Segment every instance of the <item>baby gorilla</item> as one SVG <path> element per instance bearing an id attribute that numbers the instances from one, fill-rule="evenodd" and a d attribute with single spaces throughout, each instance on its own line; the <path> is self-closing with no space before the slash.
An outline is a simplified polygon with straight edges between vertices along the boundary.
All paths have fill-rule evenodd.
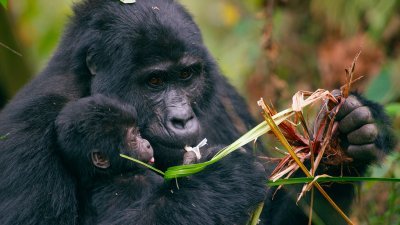
<path id="1" fill-rule="evenodd" d="M 81 224 L 96 224 L 103 221 L 103 217 L 111 216 L 106 211 L 111 208 L 123 210 L 127 208 L 138 199 L 150 194 L 157 185 L 163 183 L 162 177 L 142 167 L 138 164 L 122 158 L 118 155 L 121 153 L 148 163 L 153 161 L 153 150 L 149 142 L 141 137 L 135 121 L 136 115 L 134 108 L 118 104 L 115 100 L 101 96 L 93 96 L 70 103 L 65 107 L 56 120 L 59 147 L 58 152 L 66 165 L 77 179 L 81 204 L 80 215 L 90 215 L 80 219 Z M 104 137 L 99 139 L 100 134 Z"/>
<path id="2" fill-rule="evenodd" d="M 118 155 L 121 153 L 140 160 L 144 162 L 150 162 L 154 160 L 153 155 L 153 150 L 149 142 L 141 137 L 138 129 L 136 126 L 136 113 L 135 109 L 127 105 L 122 105 L 115 100 L 98 95 L 84 98 L 66 105 L 59 115 L 56 121 L 56 126 L 60 147 L 59 152 L 67 165 L 74 173 L 90 178 L 97 176 L 114 175 L 139 169 L 137 164 L 128 160 L 123 159 Z"/>

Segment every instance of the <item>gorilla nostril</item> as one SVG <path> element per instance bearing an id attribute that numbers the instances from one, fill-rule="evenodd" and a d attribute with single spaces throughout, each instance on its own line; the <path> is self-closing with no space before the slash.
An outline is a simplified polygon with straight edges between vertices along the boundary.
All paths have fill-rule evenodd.
<path id="1" fill-rule="evenodd" d="M 197 137 L 200 133 L 200 124 L 196 116 L 195 115 L 191 115 L 186 117 L 182 116 L 183 117 L 176 116 L 172 117 L 171 116 L 169 120 L 167 120 L 166 127 L 168 130 L 168 134 L 172 136 L 176 141 L 185 142 L 184 144 L 192 143 Z"/>
<path id="2" fill-rule="evenodd" d="M 173 118 L 171 121 L 171 122 L 174 127 L 175 128 L 180 129 L 184 129 L 187 121 L 185 121 L 181 119 Z"/>

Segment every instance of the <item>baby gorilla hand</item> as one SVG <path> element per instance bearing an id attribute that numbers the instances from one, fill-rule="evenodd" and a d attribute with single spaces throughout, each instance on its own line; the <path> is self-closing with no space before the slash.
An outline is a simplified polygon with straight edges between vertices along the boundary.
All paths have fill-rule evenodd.
<path id="1" fill-rule="evenodd" d="M 84 143 L 87 145 L 95 146 L 98 141 L 105 140 L 113 140 L 124 137 L 127 132 L 128 127 L 132 127 L 135 126 L 136 121 L 136 112 L 134 108 L 123 104 L 118 101 L 102 95 L 89 96 L 67 104 L 60 113 L 56 120 L 56 125 L 57 131 L 63 133 L 58 135 L 62 138 L 71 136 L 69 135 L 80 135 L 75 139 L 83 138 L 90 143 Z M 69 139 L 74 140 L 75 136 Z"/>
<path id="2" fill-rule="evenodd" d="M 356 163 L 370 163 L 380 159 L 391 150 L 393 149 L 395 144 L 394 137 L 391 131 L 390 124 L 381 106 L 377 104 L 364 99 L 362 97 L 354 95 L 350 95 L 341 107 L 336 117 L 339 123 L 339 130 L 341 137 L 341 143 L 348 155 L 353 158 Z"/>
<path id="3" fill-rule="evenodd" d="M 188 151 L 184 153 L 183 160 L 183 165 L 193 164 L 198 162 L 198 161 L 197 157 L 195 153 L 191 151 Z"/>

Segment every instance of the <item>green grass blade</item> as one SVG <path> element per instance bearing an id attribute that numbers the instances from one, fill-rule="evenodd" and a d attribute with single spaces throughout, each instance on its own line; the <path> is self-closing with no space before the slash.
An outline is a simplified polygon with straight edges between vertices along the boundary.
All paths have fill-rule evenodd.
<path id="1" fill-rule="evenodd" d="M 318 184 L 319 183 L 334 182 L 400 182 L 400 178 L 386 178 L 364 177 L 321 177 L 317 179 Z M 287 179 L 279 179 L 274 182 L 272 181 L 268 181 L 267 184 L 269 186 L 289 185 L 298 184 L 304 184 L 312 182 L 315 178 L 291 178 Z"/>
<path id="2" fill-rule="evenodd" d="M 188 176 L 199 172 L 203 170 L 207 166 L 212 164 L 220 160 L 227 155 L 231 153 L 241 147 L 256 139 L 262 135 L 270 131 L 269 125 L 264 121 L 251 130 L 246 133 L 241 137 L 230 145 L 226 147 L 221 150 L 209 161 L 203 163 L 186 165 L 176 166 L 168 168 L 165 174 L 164 179 L 171 179 L 175 178 Z M 273 116 L 274 121 L 277 125 L 284 121 L 290 117 L 294 114 L 293 109 L 289 108 Z"/>
<path id="3" fill-rule="evenodd" d="M 141 161 L 128 156 L 123 154 L 120 154 L 120 156 L 124 158 L 132 161 L 148 168 L 164 176 L 164 172 L 162 172 L 162 171 L 155 168 L 150 165 L 147 164 Z"/>
<path id="4" fill-rule="evenodd" d="M 0 5 L 2 5 L 5 9 L 7 6 L 7 0 L 0 0 Z"/>
<path id="5" fill-rule="evenodd" d="M 6 134 L 1 136 L 0 135 L 0 140 L 4 140 L 8 137 L 9 133 Z"/>
<path id="6" fill-rule="evenodd" d="M 122 154 L 120 156 L 140 164 L 164 176 L 165 179 L 170 179 L 188 176 L 197 173 L 201 171 L 209 165 L 215 163 L 234 151 L 243 146 L 256 139 L 262 135 L 270 131 L 269 125 L 264 121 L 248 132 L 241 137 L 230 145 L 226 147 L 221 150 L 210 160 L 206 162 L 195 164 L 177 166 L 169 167 L 165 173 L 149 165 L 138 160 Z M 284 121 L 290 117 L 294 114 L 293 109 L 289 108 L 273 116 L 273 118 L 276 124 L 279 124 Z"/>
<path id="7" fill-rule="evenodd" d="M 261 202 L 253 213 L 251 218 L 248 224 L 249 225 L 258 225 L 260 220 L 259 219 L 260 216 L 263 210 L 264 206 L 264 202 L 262 202 L 262 204 Z"/>

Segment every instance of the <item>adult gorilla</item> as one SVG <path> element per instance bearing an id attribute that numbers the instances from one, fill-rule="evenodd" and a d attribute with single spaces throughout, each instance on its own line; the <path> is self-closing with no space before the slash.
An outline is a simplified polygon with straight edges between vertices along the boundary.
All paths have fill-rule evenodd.
<path id="1" fill-rule="evenodd" d="M 199 30 L 188 13 L 173 0 L 139 0 L 134 4 L 124 4 L 119 1 L 85 0 L 74 7 L 75 15 L 68 26 L 58 49 L 43 72 L 17 94 L 0 114 L 0 134 L 7 134 L 7 139 L 0 141 L 0 224 L 76 224 L 78 220 L 78 199 L 75 180 L 65 167 L 63 160 L 55 152 L 57 145 L 54 122 L 66 103 L 96 94 L 107 96 L 137 107 L 140 129 L 144 137 L 150 141 L 155 151 L 156 166 L 161 169 L 182 163 L 184 145 L 194 145 L 205 136 L 211 144 L 229 144 L 254 124 L 242 99 L 220 74 L 214 61 L 203 44 Z M 250 160 L 239 160 L 236 155 L 223 160 L 214 170 L 210 169 L 182 181 L 185 185 L 171 193 L 169 186 L 161 185 L 153 195 L 139 201 L 140 207 L 131 206 L 121 218 L 126 217 L 129 224 L 129 212 L 141 215 L 161 224 L 187 224 L 189 220 L 194 224 L 244 224 L 252 208 L 264 199 L 264 181 L 262 171 Z M 348 136 L 344 140 L 356 163 L 362 161 L 356 169 L 364 170 L 366 164 L 391 147 L 387 125 L 376 124 L 374 119 L 382 115 L 378 107 L 366 108 L 372 104 L 353 98 L 342 111 L 343 117 L 341 131 Z M 302 214 L 285 192 L 280 192 L 279 202 L 268 201 L 265 213 L 272 224 L 279 224 L 286 207 L 292 208 L 292 215 Z M 332 186 L 333 199 L 343 199 L 342 206 L 348 207 L 352 198 L 352 187 Z M 302 222 L 298 217 L 290 223 Z"/>
<path id="2" fill-rule="evenodd" d="M 155 151 L 156 166 L 161 169 L 182 163 L 185 145 L 195 146 L 200 139 L 207 137 L 210 144 L 228 144 L 254 124 L 242 99 L 219 73 L 216 65 L 202 42 L 200 32 L 188 13 L 174 1 L 156 0 L 141 0 L 134 4 L 124 4 L 119 1 L 87 0 L 74 6 L 74 15 L 56 52 L 42 73 L 20 91 L 0 114 L 0 134 L 7 134 L 7 139 L 0 141 L 0 224 L 78 224 L 79 204 L 75 179 L 66 168 L 62 158 L 56 154 L 58 146 L 54 122 L 66 103 L 80 100 L 88 96 L 107 96 L 119 100 L 122 104 L 131 104 L 137 109 L 139 126 L 143 137 L 150 141 Z M 211 168 L 190 178 L 190 182 L 180 181 L 179 190 L 162 184 L 153 195 L 137 201 L 146 205 L 138 211 L 142 221 L 159 221 L 158 224 L 175 222 L 185 224 L 189 219 L 202 224 L 235 223 L 244 223 L 253 208 L 265 199 L 265 171 L 250 160 L 238 159 L 237 155 L 224 160 L 210 172 Z M 96 134 L 99 139 L 105 136 L 99 130 Z M 104 134 L 110 128 L 104 127 Z M 114 121 L 118 125 L 124 121 Z"/>

